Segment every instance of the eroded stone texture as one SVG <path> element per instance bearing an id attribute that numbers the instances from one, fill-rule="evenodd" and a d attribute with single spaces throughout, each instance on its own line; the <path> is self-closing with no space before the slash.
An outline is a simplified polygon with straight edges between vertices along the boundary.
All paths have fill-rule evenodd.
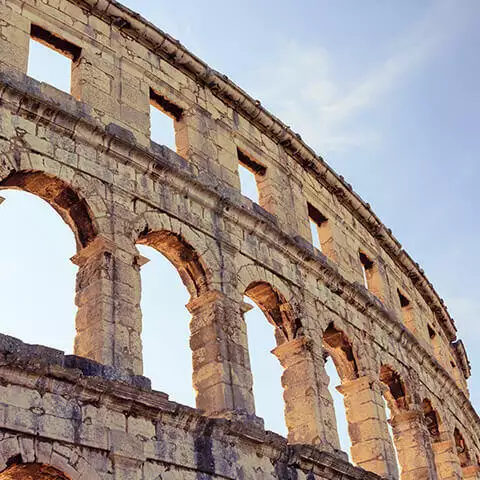
<path id="1" fill-rule="evenodd" d="M 433 479 L 450 480 L 479 478 L 480 423 L 469 401 L 466 380 L 470 374 L 468 359 L 449 313 L 423 272 L 371 210 L 346 183 L 292 131 L 231 82 L 184 49 L 181 44 L 113 0 L 0 0 L 0 189 L 19 188 L 45 199 L 74 231 L 78 251 L 72 260 L 78 267 L 75 355 L 66 356 L 61 352 L 0 335 L 0 479 L 21 478 L 87 480 L 111 479 L 166 480 L 214 479 L 263 480 Z M 197 393 L 197 410 L 171 402 L 166 394 L 152 391 L 149 380 L 143 377 L 140 298 L 142 258 L 135 246 L 142 243 L 157 249 L 173 263 L 190 295 L 193 385 Z M 281 362 L 288 440 L 266 431 L 255 411 L 244 313 L 249 309 L 244 294 L 258 305 L 274 328 L 277 345 L 273 352 Z M 26 76 L 30 36 L 72 59 L 71 96 Z M 350 464 L 339 448 L 335 415 L 324 364 L 331 357 L 340 376 L 352 444 Z M 153 105 L 171 118 L 176 141 L 176 152 L 150 141 L 149 107 Z M 254 173 L 259 191 L 259 205 L 240 194 L 239 163 Z M 317 225 L 322 252 L 313 247 L 308 217 Z"/>

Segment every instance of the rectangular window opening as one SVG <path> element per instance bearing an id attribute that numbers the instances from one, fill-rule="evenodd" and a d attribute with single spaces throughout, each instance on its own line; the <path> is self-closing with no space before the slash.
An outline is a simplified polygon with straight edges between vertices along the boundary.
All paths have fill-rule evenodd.
<path id="1" fill-rule="evenodd" d="M 311 231 L 312 242 L 313 246 L 317 248 L 318 250 L 322 251 L 322 247 L 319 234 L 318 227 L 317 223 L 310 217 L 309 216 L 310 233 Z"/>
<path id="2" fill-rule="evenodd" d="M 175 128 L 177 123 L 181 121 L 183 114 L 183 109 L 179 107 L 163 96 L 159 94 L 152 89 L 150 89 L 150 106 L 151 140 L 159 144 L 164 145 L 177 152 L 176 136 L 176 132 Z"/>
<path id="3" fill-rule="evenodd" d="M 404 324 L 409 330 L 415 332 L 416 328 L 414 320 L 414 316 L 412 306 L 410 301 L 397 287 L 397 292 L 401 309 L 402 320 Z"/>
<path id="4" fill-rule="evenodd" d="M 28 66 L 27 74 L 31 77 L 39 81 L 47 83 L 58 89 L 70 94 L 72 87 L 72 69 L 73 63 L 78 61 L 81 56 L 81 48 L 33 23 L 31 27 L 30 38 Z"/>
<path id="5" fill-rule="evenodd" d="M 331 236 L 329 230 L 328 223 L 328 219 L 317 209 L 309 203 L 307 203 L 308 212 L 310 228 L 312 239 L 312 244 L 317 248 L 324 253 L 326 253 L 325 244 L 329 240 Z"/>
<path id="6" fill-rule="evenodd" d="M 362 267 L 363 276 L 364 284 L 367 289 L 371 290 L 371 281 L 373 273 L 374 266 L 374 262 L 364 253 L 360 251 L 359 256 Z"/>
<path id="7" fill-rule="evenodd" d="M 429 337 L 431 340 L 435 339 L 436 335 L 436 333 L 432 327 L 430 326 L 432 325 L 427 325 L 427 326 Z"/>
<path id="8" fill-rule="evenodd" d="M 238 149 L 237 150 L 238 160 L 239 162 L 238 171 L 240 182 L 241 193 L 255 203 L 260 204 L 260 200 L 259 183 L 266 172 L 266 168 L 255 161 Z"/>
<path id="9" fill-rule="evenodd" d="M 410 306 L 410 302 L 406 296 L 401 293 L 399 289 L 397 289 L 397 292 L 399 297 L 400 305 L 402 308 L 406 308 Z"/>

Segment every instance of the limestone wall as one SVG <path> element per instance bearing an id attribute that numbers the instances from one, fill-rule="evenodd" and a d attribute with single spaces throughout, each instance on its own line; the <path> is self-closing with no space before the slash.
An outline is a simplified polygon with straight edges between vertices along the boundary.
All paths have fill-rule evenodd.
<path id="1" fill-rule="evenodd" d="M 308 476 L 313 459 L 299 461 L 299 478 L 371 478 L 350 466 L 348 477 L 341 477 L 343 465 L 324 363 L 325 354 L 332 357 L 341 377 L 351 437 L 353 462 L 384 477 L 398 478 L 394 449 L 387 428 L 384 398 L 388 401 L 402 479 L 476 478 L 480 448 L 479 418 L 468 401 L 469 362 L 447 310 L 422 271 L 370 209 L 337 174 L 294 133 L 223 76 L 211 69 L 170 37 L 115 2 L 104 0 L 4 0 L 0 5 L 0 188 L 20 188 L 44 198 L 59 212 L 75 233 L 78 251 L 73 260 L 78 266 L 75 354 L 114 369 L 117 382 L 130 382 L 142 373 L 140 270 L 144 260 L 135 248 L 138 243 L 152 245 L 172 261 L 190 293 L 191 344 L 198 412 L 176 406 L 166 415 L 158 403 L 163 394 L 144 394 L 141 386 L 128 405 L 135 410 L 148 397 L 150 416 L 165 418 L 166 431 L 148 415 L 136 424 L 137 434 L 156 442 L 140 460 L 131 451 L 118 454 L 132 468 L 130 477 L 117 464 L 117 440 L 93 445 L 76 434 L 67 438 L 3 418 L 7 445 L 23 445 L 23 437 L 37 436 L 68 458 L 82 449 L 98 452 L 98 461 L 88 460 L 100 478 L 194 478 L 215 478 L 275 478 L 270 460 L 287 454 L 286 466 L 297 462 L 295 445 L 315 446 L 314 454 L 342 466 Z M 244 293 L 257 303 L 275 328 L 278 345 L 274 352 L 284 368 L 283 381 L 289 444 L 266 441 L 261 420 L 255 417 L 245 323 Z M 72 58 L 71 96 L 26 76 L 29 44 L 31 35 Z M 217 435 L 236 438 L 208 447 L 202 461 L 219 464 L 229 441 L 244 471 L 202 470 L 187 444 L 209 442 Z M 51 373 L 47 372 L 39 384 L 13 362 L 1 367 L 7 387 L 0 400 L 7 410 L 16 405 L 10 392 L 14 385 L 31 390 L 18 396 L 34 397 Z M 176 136 L 176 153 L 150 141 L 150 102 L 165 110 L 171 117 Z M 257 172 L 260 206 L 241 195 L 238 174 L 239 159 L 246 158 Z M 100 424 L 81 409 L 65 413 L 69 423 L 90 420 L 112 440 L 119 425 Z M 311 245 L 308 212 L 321 214 L 322 253 Z M 227 423 L 254 430 L 253 438 L 222 431 Z M 160 473 L 146 465 L 151 460 L 180 469 L 183 473 Z M 84 382 L 60 360 L 67 383 Z M 172 438 L 180 450 L 167 459 L 163 456 Z M 33 423 L 38 425 L 36 407 L 25 404 Z M 284 470 L 276 478 L 298 478 Z M 52 465 L 73 478 L 83 478 L 57 466 Z M 73 394 L 80 406 L 86 400 Z"/>

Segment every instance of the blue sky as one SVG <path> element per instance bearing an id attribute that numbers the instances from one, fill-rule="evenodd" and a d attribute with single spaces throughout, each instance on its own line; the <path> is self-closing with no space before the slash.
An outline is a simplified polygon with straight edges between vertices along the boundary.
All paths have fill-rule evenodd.
<path id="1" fill-rule="evenodd" d="M 306 0 L 297 3 L 273 0 L 233 2 L 185 0 L 181 3 L 134 0 L 123 2 L 178 39 L 194 53 L 233 80 L 293 128 L 360 192 L 424 270 L 448 305 L 471 359 L 473 375 L 470 385 L 473 404 L 480 408 L 479 291 L 477 277 L 480 267 L 478 248 L 480 196 L 478 185 L 480 140 L 480 65 L 478 54 L 480 43 L 480 4 L 477 0 L 442 1 Z M 65 260 L 75 253 L 72 235 L 53 210 L 25 194 L 5 192 L 6 202 L 0 206 L 1 233 L 0 238 L 2 330 L 31 342 L 53 345 L 71 352 L 73 333 L 73 296 L 75 267 Z M 192 394 L 189 383 L 188 316 L 183 306 L 188 301 L 185 290 L 172 267 L 158 254 L 149 251 L 144 254 L 153 259 L 143 270 L 144 290 L 142 303 L 144 314 L 146 369 L 157 387 L 170 393 L 173 399 L 191 403 Z M 281 420 L 282 405 L 276 360 L 266 353 L 274 346 L 270 327 L 258 311 L 248 315 L 258 412 L 266 418 L 268 427 L 284 432 Z M 173 352 L 179 359 L 175 373 L 163 368 L 172 363 L 162 361 Z M 43 68 L 42 57 L 37 55 L 36 69 Z"/>

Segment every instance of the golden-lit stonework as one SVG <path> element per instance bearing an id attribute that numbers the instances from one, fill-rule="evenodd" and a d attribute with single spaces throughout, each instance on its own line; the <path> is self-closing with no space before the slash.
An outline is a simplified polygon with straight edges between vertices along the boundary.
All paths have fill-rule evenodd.
<path id="1" fill-rule="evenodd" d="M 401 480 L 479 479 L 480 422 L 468 399 L 469 362 L 446 308 L 421 270 L 358 194 L 293 132 L 229 80 L 186 50 L 180 43 L 113 0 L 0 0 L 0 188 L 15 188 L 36 194 L 56 209 L 75 234 L 78 249 L 73 261 L 78 266 L 75 356 L 0 335 L 0 479 L 131 480 L 279 479 L 294 480 L 399 478 L 396 456 L 401 468 Z M 154 391 L 142 373 L 140 270 L 144 262 L 135 245 L 151 245 L 173 262 L 190 294 L 191 345 L 198 410 L 171 402 L 166 394 Z M 244 314 L 248 309 L 244 294 L 256 303 L 275 328 L 278 345 L 273 352 L 281 362 L 288 440 L 265 430 L 255 413 Z M 31 36 L 72 60 L 71 96 L 26 76 Z M 323 363 L 330 355 L 343 382 L 339 388 L 345 399 L 354 467 L 339 448 L 335 416 Z M 150 141 L 150 110 L 151 104 L 171 117 L 176 139 L 176 152 Z M 239 163 L 254 173 L 259 191 L 259 205 L 240 194 Z M 322 252 L 312 246 L 310 221 L 316 224 Z M 386 417 L 385 400 L 391 412 L 392 440 Z"/>

